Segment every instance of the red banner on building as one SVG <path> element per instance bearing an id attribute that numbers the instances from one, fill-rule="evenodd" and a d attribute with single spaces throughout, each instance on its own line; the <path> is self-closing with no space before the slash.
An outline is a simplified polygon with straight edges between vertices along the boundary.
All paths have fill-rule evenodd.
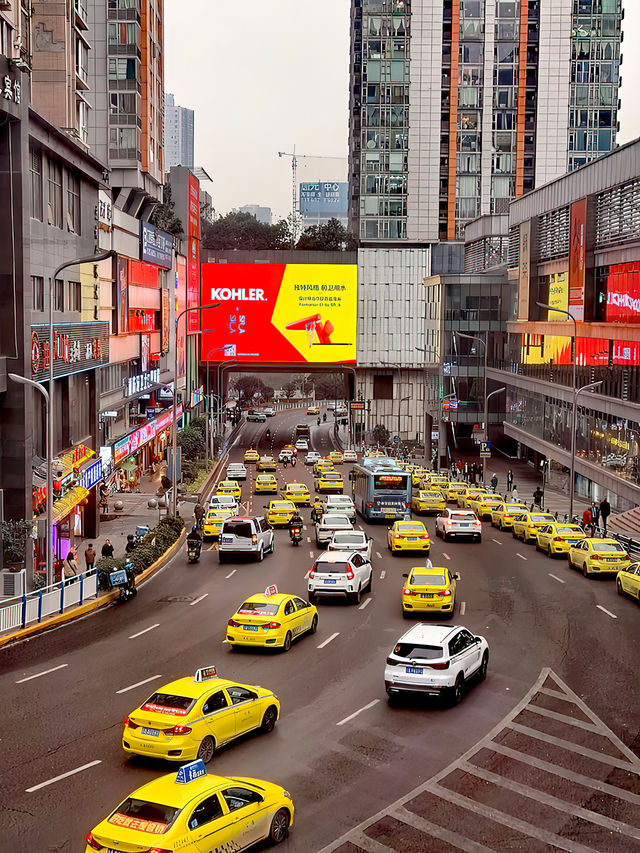
<path id="1" fill-rule="evenodd" d="M 587 202 L 585 198 L 572 204 L 570 212 L 569 277 L 569 310 L 578 322 L 582 322 L 584 318 L 584 309 L 586 262 L 586 234 Z"/>
<path id="2" fill-rule="evenodd" d="M 187 308 L 197 307 L 200 303 L 200 189 L 198 180 L 189 172 L 188 181 L 188 246 L 187 273 Z M 196 332 L 200 330 L 200 318 L 198 312 L 190 312 L 187 316 L 187 328 L 189 333 Z"/>

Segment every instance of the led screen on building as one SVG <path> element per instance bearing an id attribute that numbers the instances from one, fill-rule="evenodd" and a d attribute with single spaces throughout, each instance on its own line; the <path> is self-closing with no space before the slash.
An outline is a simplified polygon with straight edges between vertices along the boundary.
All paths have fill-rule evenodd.
<path id="1" fill-rule="evenodd" d="M 202 361 L 227 361 L 267 363 L 355 363 L 356 351 L 357 272 L 356 265 L 272 264 L 210 264 L 202 264 L 202 306 L 221 304 L 215 310 L 203 311 Z"/>
<path id="2" fill-rule="evenodd" d="M 626 263 L 609 266 L 606 281 L 606 322 L 612 322 L 636 324 L 640 323 L 640 263 Z"/>

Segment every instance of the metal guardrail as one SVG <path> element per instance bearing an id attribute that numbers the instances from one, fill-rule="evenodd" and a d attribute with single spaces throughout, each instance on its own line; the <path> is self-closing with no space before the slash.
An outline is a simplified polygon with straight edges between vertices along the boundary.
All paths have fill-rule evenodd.
<path id="1" fill-rule="evenodd" d="M 32 623 L 40 623 L 45 618 L 54 614 L 63 612 L 67 607 L 80 604 L 84 601 L 98 596 L 98 588 L 97 573 L 95 569 L 73 577 L 65 579 L 48 587 L 7 600 L 0 603 L 0 633 L 23 628 Z"/>

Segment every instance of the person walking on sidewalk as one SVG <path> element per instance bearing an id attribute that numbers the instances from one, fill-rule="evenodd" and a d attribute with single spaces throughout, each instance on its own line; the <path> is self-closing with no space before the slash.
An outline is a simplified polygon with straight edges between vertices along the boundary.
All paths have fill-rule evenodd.
<path id="1" fill-rule="evenodd" d="M 510 491 L 512 490 L 513 478 L 513 473 L 511 469 L 510 468 L 507 474 L 507 490 Z"/>
<path id="2" fill-rule="evenodd" d="M 602 520 L 602 524 L 603 530 L 606 536 L 607 530 L 607 521 L 609 516 L 611 512 L 611 508 L 610 504 L 605 496 L 600 504 L 600 516 Z"/>
<path id="3" fill-rule="evenodd" d="M 583 511 L 582 525 L 584 530 L 590 535 L 592 531 L 593 519 L 592 513 L 590 507 L 588 507 Z"/>
<path id="4" fill-rule="evenodd" d="M 69 580 L 78 575 L 78 567 L 75 552 L 73 548 L 71 548 L 66 555 L 64 562 L 64 577 Z"/>
<path id="5" fill-rule="evenodd" d="M 84 553 L 86 568 L 87 572 L 92 571 L 94 567 L 96 556 L 96 551 L 90 543 Z"/>
<path id="6" fill-rule="evenodd" d="M 597 527 L 599 523 L 600 511 L 598 506 L 594 500 L 591 506 L 591 510 L 594 526 Z"/>
<path id="7" fill-rule="evenodd" d="M 101 556 L 108 558 L 113 558 L 114 554 L 114 548 L 109 539 L 106 539 L 102 547 L 101 552 Z"/>
<path id="8" fill-rule="evenodd" d="M 519 501 L 519 496 L 518 492 L 517 487 L 514 483 L 511 490 L 511 499 L 514 503 Z"/>
<path id="9" fill-rule="evenodd" d="M 493 492 L 496 492 L 498 483 L 498 478 L 496 473 L 494 473 L 490 481 L 491 489 L 492 487 Z"/>
<path id="10" fill-rule="evenodd" d="M 533 494 L 535 506 L 539 508 L 542 507 L 542 502 L 544 493 L 540 486 L 537 486 Z"/>

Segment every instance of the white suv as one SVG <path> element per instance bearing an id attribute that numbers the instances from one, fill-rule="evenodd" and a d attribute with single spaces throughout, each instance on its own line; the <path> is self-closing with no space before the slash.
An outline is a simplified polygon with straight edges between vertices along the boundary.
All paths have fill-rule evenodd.
<path id="1" fill-rule="evenodd" d="M 409 630 L 401 637 L 387 658 L 384 677 L 386 690 L 390 701 L 399 694 L 405 692 L 419 692 L 435 696 L 445 696 L 455 705 L 462 699 L 466 683 L 474 676 L 481 682 L 486 676 L 489 654 L 488 644 L 484 637 L 474 635 L 462 626 L 451 627 L 435 624 L 420 623 Z"/>
<path id="2" fill-rule="evenodd" d="M 473 510 L 459 510 L 447 508 L 436 517 L 435 530 L 436 536 L 441 536 L 445 542 L 451 537 L 459 537 L 468 536 L 472 537 L 475 541 L 480 542 L 482 537 L 482 524 Z"/>
<path id="3" fill-rule="evenodd" d="M 224 520 L 219 537 L 219 563 L 225 562 L 227 556 L 238 555 L 248 555 L 259 561 L 263 560 L 265 553 L 273 553 L 275 542 L 274 532 L 263 517 L 235 516 Z"/>
<path id="4" fill-rule="evenodd" d="M 312 465 L 316 462 L 322 458 L 320 453 L 316 451 L 309 451 L 305 458 L 305 465 Z"/>
<path id="5" fill-rule="evenodd" d="M 333 551 L 320 555 L 317 559 L 309 573 L 308 580 L 309 601 L 313 603 L 319 595 L 336 596 L 345 596 L 355 603 L 359 603 L 363 591 L 371 591 L 372 581 L 372 565 L 365 555 L 356 552 L 344 551 Z"/>
<path id="6" fill-rule="evenodd" d="M 326 546 L 332 537 L 335 530 L 347 530 L 351 531 L 353 528 L 351 521 L 346 515 L 335 513 L 325 513 L 322 517 L 321 521 L 316 523 L 315 527 L 316 539 L 316 545 L 320 547 Z"/>
<path id="7" fill-rule="evenodd" d="M 372 538 L 363 531 L 359 530 L 336 530 L 332 536 L 328 546 L 328 551 L 343 551 L 358 552 L 362 554 L 369 560 L 371 560 Z"/>

